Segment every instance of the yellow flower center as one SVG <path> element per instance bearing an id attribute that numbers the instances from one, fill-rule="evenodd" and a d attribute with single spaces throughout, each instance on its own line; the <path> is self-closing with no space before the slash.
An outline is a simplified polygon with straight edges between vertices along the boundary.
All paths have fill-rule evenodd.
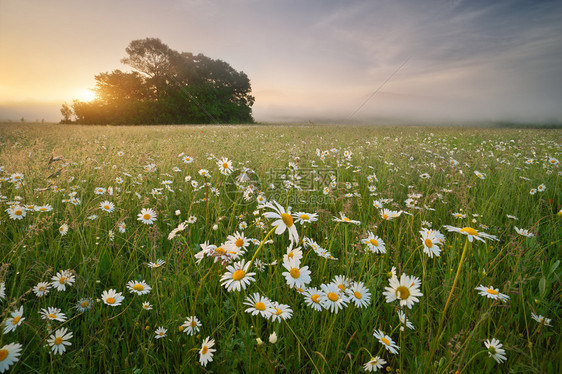
<path id="1" fill-rule="evenodd" d="M 345 217 L 344 216 L 343 221 L 348 222 L 351 220 L 347 217 Z"/>
<path id="2" fill-rule="evenodd" d="M 42 211 L 46 211 L 47 209 L 43 207 L 38 210 Z"/>
<path id="3" fill-rule="evenodd" d="M 215 251 L 218 253 L 222 255 L 226 254 L 226 250 L 224 248 L 220 247 L 218 247 Z"/>
<path id="4" fill-rule="evenodd" d="M 473 236 L 478 236 L 478 231 L 470 227 L 465 227 L 459 231 L 462 233 L 465 233 L 470 235 Z"/>
<path id="5" fill-rule="evenodd" d="M 23 214 L 23 211 L 21 210 L 17 210 L 13 213 L 18 216 Z"/>
<path id="6" fill-rule="evenodd" d="M 338 300 L 339 298 L 337 294 L 333 292 L 329 292 L 327 295 L 328 299 L 334 302 Z"/>
<path id="7" fill-rule="evenodd" d="M 61 337 L 56 337 L 54 341 L 55 346 L 56 345 L 58 345 L 62 344 L 63 340 L 63 338 Z"/>
<path id="8" fill-rule="evenodd" d="M 232 278 L 235 280 L 240 280 L 245 277 L 245 272 L 243 270 L 239 269 L 232 274 Z"/>
<path id="9" fill-rule="evenodd" d="M 386 220 L 390 217 L 386 214 L 383 214 L 382 217 L 385 221 Z"/>
<path id="10" fill-rule="evenodd" d="M 108 209 L 109 211 L 110 207 L 109 205 L 105 205 L 104 207 L 107 211 Z"/>
<path id="11" fill-rule="evenodd" d="M 377 240 L 373 239 L 369 239 L 369 242 L 374 246 L 378 246 L 379 244 Z"/>
<path id="12" fill-rule="evenodd" d="M 14 325 L 15 325 L 20 321 L 21 317 L 22 316 L 17 316 L 13 318 L 12 323 Z"/>
<path id="13" fill-rule="evenodd" d="M 203 346 L 202 351 L 201 349 L 201 354 L 203 354 L 203 355 L 207 353 L 208 352 L 208 348 L 207 346 Z"/>
<path id="14" fill-rule="evenodd" d="M 317 294 L 315 294 L 311 296 L 311 300 L 315 303 L 319 303 L 319 295 Z"/>
<path id="15" fill-rule="evenodd" d="M 228 169 L 229 167 L 228 163 L 224 162 L 226 163 L 222 163 L 224 164 L 222 165 L 224 169 Z"/>
<path id="16" fill-rule="evenodd" d="M 106 299 L 106 302 L 109 304 L 114 304 L 116 300 L 114 299 L 116 298 L 110 297 Z"/>
<path id="17" fill-rule="evenodd" d="M 292 268 L 290 271 L 290 275 L 294 278 L 299 278 L 300 276 L 300 270 L 297 268 Z"/>
<path id="18" fill-rule="evenodd" d="M 135 284 L 133 287 L 134 290 L 139 291 L 143 291 L 144 289 L 143 285 L 139 284 Z"/>
<path id="19" fill-rule="evenodd" d="M 390 341 L 384 337 L 380 339 L 382 340 L 381 341 L 386 345 L 390 345 Z"/>
<path id="20" fill-rule="evenodd" d="M 151 215 L 147 213 L 148 214 L 144 214 L 143 217 L 144 220 L 149 220 L 151 217 Z"/>
<path id="21" fill-rule="evenodd" d="M 60 284 L 64 284 L 67 278 L 65 277 L 61 277 L 60 279 L 59 277 L 59 282 Z"/>
<path id="22" fill-rule="evenodd" d="M 278 308 L 276 308 L 276 313 L 274 314 L 279 315 L 283 314 L 282 313 L 282 311 Z"/>
<path id="23" fill-rule="evenodd" d="M 486 292 L 493 295 L 498 295 L 498 291 L 491 289 L 487 289 Z"/>
<path id="24" fill-rule="evenodd" d="M 287 227 L 291 227 L 293 224 L 293 218 L 290 214 L 286 213 L 282 213 L 281 216 L 281 217 L 283 221 Z"/>
<path id="25" fill-rule="evenodd" d="M 85 308 L 89 305 L 89 302 L 87 301 L 83 301 L 81 304 L 82 307 Z"/>
<path id="26" fill-rule="evenodd" d="M 47 289 L 46 288 L 45 286 L 40 286 L 39 288 L 38 286 L 38 291 L 43 292 Z"/>
<path id="27" fill-rule="evenodd" d="M 357 290 L 356 292 L 355 290 L 354 295 L 357 299 L 361 299 L 362 297 L 362 296 Z"/>
<path id="28" fill-rule="evenodd" d="M 395 295 L 396 293 L 396 296 L 403 300 L 405 300 L 410 296 L 410 292 L 408 288 L 404 286 L 399 286 L 396 290 Z"/>
<path id="29" fill-rule="evenodd" d="M 294 256 L 294 252 L 291 251 L 287 256 L 290 258 L 293 258 Z"/>
<path id="30" fill-rule="evenodd" d="M 9 353 L 6 349 L 2 349 L 1 351 L 0 349 L 0 362 L 4 361 L 7 357 Z"/>
<path id="31" fill-rule="evenodd" d="M 195 320 L 193 320 L 190 322 L 190 326 L 194 328 L 195 326 L 196 328 L 197 324 Z"/>
<path id="32" fill-rule="evenodd" d="M 346 287 L 342 284 L 341 284 L 339 286 L 338 284 L 338 288 L 342 291 L 345 291 Z"/>
<path id="33" fill-rule="evenodd" d="M 239 238 L 235 241 L 235 245 L 239 248 L 243 246 L 244 244 L 244 240 L 240 238 Z"/>
<path id="34" fill-rule="evenodd" d="M 310 217 L 306 214 L 302 214 L 300 217 L 301 219 L 306 220 L 310 219 Z"/>
<path id="35" fill-rule="evenodd" d="M 256 310 L 264 311 L 266 308 L 265 304 L 262 302 L 256 302 L 254 306 Z"/>
<path id="36" fill-rule="evenodd" d="M 51 314 L 48 314 L 48 317 L 52 319 L 54 319 L 58 316 L 57 315 L 53 313 L 49 313 Z"/>
<path id="37" fill-rule="evenodd" d="M 431 248 L 433 246 L 433 242 L 428 238 L 424 240 L 424 243 L 426 247 Z"/>

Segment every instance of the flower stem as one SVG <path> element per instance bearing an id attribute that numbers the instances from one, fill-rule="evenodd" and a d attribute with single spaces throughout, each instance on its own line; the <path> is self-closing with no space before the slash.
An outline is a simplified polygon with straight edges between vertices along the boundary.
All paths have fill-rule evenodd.
<path id="1" fill-rule="evenodd" d="M 268 238 L 274 231 L 277 227 L 278 226 L 274 226 L 268 233 L 264 239 L 263 239 L 258 248 L 255 252 L 250 262 L 250 264 L 248 267 L 249 270 L 255 259 Z"/>

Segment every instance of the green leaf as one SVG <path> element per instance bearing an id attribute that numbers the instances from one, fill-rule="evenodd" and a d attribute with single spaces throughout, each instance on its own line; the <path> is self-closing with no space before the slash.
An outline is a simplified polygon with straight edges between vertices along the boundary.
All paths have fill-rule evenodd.
<path id="1" fill-rule="evenodd" d="M 539 282 L 539 291 L 542 299 L 545 295 L 546 281 L 545 277 L 541 277 L 540 281 Z"/>

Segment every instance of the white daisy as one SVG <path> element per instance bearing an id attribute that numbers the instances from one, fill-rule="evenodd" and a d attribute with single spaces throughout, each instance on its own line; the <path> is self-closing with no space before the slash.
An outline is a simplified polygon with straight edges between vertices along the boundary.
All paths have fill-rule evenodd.
<path id="1" fill-rule="evenodd" d="M 156 329 L 154 333 L 155 333 L 155 339 L 160 339 L 166 336 L 167 329 L 161 326 Z"/>
<path id="2" fill-rule="evenodd" d="M 52 307 L 48 307 L 47 309 L 42 308 L 40 313 L 42 319 L 50 320 L 54 320 L 62 322 L 64 322 L 67 318 L 64 313 L 61 312 L 61 309 Z"/>
<path id="3" fill-rule="evenodd" d="M 400 349 L 401 348 L 397 345 L 395 343 L 392 339 L 382 331 L 380 330 L 375 330 L 373 334 L 386 349 L 393 354 L 397 354 Z"/>
<path id="4" fill-rule="evenodd" d="M 215 342 L 216 341 L 208 339 L 211 337 L 208 337 L 203 341 L 202 346 L 199 352 L 200 356 L 199 360 L 202 366 L 206 366 L 208 362 L 212 362 L 213 360 L 213 353 L 217 350 L 212 348 Z"/>
<path id="5" fill-rule="evenodd" d="M 384 241 L 380 238 L 369 231 L 368 234 L 367 238 L 361 240 L 361 242 L 367 246 L 367 250 L 371 251 L 373 253 L 386 253 L 386 250 Z"/>
<path id="6" fill-rule="evenodd" d="M 70 346 L 71 344 L 69 340 L 72 338 L 73 334 L 72 332 L 68 332 L 67 328 L 63 328 L 59 329 L 52 335 L 50 337 L 47 341 L 50 346 L 52 351 L 56 354 L 62 355 L 66 350 L 66 346 Z"/>
<path id="7" fill-rule="evenodd" d="M 35 286 L 33 287 L 33 291 L 37 297 L 42 297 L 48 294 L 50 290 L 50 284 L 46 282 L 40 282 Z"/>
<path id="8" fill-rule="evenodd" d="M 385 287 L 385 292 L 382 293 L 386 298 L 386 302 L 390 303 L 398 299 L 401 307 L 406 306 L 411 309 L 414 303 L 419 302 L 418 298 L 424 295 L 418 290 L 421 286 L 421 281 L 416 276 L 409 276 L 402 272 L 400 279 L 393 277 L 389 279 L 390 287 Z"/>
<path id="9" fill-rule="evenodd" d="M 269 318 L 269 315 L 277 311 L 271 306 L 271 302 L 268 298 L 263 296 L 258 293 L 254 293 L 246 298 L 244 305 L 250 306 L 244 311 L 255 315 L 259 314 L 261 316 L 265 318 Z"/>
<path id="10" fill-rule="evenodd" d="M 108 290 L 104 290 L 102 293 L 101 297 L 104 303 L 107 305 L 114 307 L 121 305 L 122 301 L 124 300 L 124 296 L 122 296 L 122 293 L 117 293 L 115 289 L 110 289 Z"/>
<path id="11" fill-rule="evenodd" d="M 56 289 L 60 292 L 66 290 L 66 285 L 70 286 L 74 283 L 75 279 L 75 278 L 71 271 L 69 270 L 64 270 L 57 272 L 57 274 L 50 279 L 52 279 L 51 286 Z"/>
<path id="12" fill-rule="evenodd" d="M 110 202 L 106 200 L 100 203 L 100 209 L 109 213 L 113 212 L 115 207 L 114 203 Z"/>
<path id="13" fill-rule="evenodd" d="M 280 235 L 287 230 L 289 234 L 289 238 L 293 243 L 298 243 L 299 237 L 296 227 L 293 221 L 293 217 L 291 216 L 290 207 L 287 210 L 278 203 L 276 201 L 272 201 L 258 207 L 258 209 L 265 208 L 269 208 L 273 210 L 272 212 L 264 212 L 263 215 L 265 218 L 272 219 L 277 219 L 272 224 L 272 226 L 277 227 L 274 234 Z"/>
<path id="14" fill-rule="evenodd" d="M 154 223 L 155 220 L 156 222 L 157 215 L 154 210 L 149 208 L 149 209 L 144 208 L 140 210 L 142 211 L 138 215 L 138 220 L 145 224 L 150 225 Z"/>
<path id="15" fill-rule="evenodd" d="M 322 283 L 321 288 L 322 292 L 320 296 L 320 302 L 324 308 L 329 310 L 333 313 L 338 313 L 342 309 L 347 306 L 349 300 L 347 295 L 338 288 L 335 284 L 331 284 L 327 285 Z"/>
<path id="16" fill-rule="evenodd" d="M 139 282 L 137 282 L 132 280 L 127 283 L 127 287 L 131 293 L 135 293 L 138 295 L 142 295 L 150 293 L 151 289 L 151 288 L 144 280 Z"/>
<path id="17" fill-rule="evenodd" d="M 195 335 L 199 332 L 200 328 L 202 325 L 201 323 L 196 316 L 190 316 L 185 320 L 182 326 L 184 333 L 185 333 L 191 336 Z"/>
<path id="18" fill-rule="evenodd" d="M 221 284 L 230 292 L 234 290 L 239 291 L 242 289 L 246 289 L 247 285 L 256 280 L 252 277 L 256 274 L 254 272 L 248 273 L 249 265 L 250 267 L 251 262 L 245 263 L 245 260 L 241 260 L 243 261 L 233 263 L 233 265 L 227 266 L 227 271 L 221 278 Z"/>
<path id="19" fill-rule="evenodd" d="M 456 232 L 466 236 L 471 243 L 475 239 L 485 243 L 485 239 L 495 240 L 498 241 L 497 237 L 483 232 L 479 232 L 473 228 L 469 227 L 460 228 L 447 225 L 443 226 L 450 232 Z"/>
<path id="20" fill-rule="evenodd" d="M 292 288 L 305 288 L 307 284 L 311 282 L 310 271 L 308 268 L 308 266 L 300 267 L 300 260 L 294 258 L 290 258 L 286 257 L 283 261 L 283 265 L 288 271 L 281 274 L 285 276 L 287 284 Z"/>
<path id="21" fill-rule="evenodd" d="M 507 358 L 505 355 L 505 350 L 501 347 L 503 346 L 500 342 L 500 341 L 494 338 L 490 341 L 489 339 L 484 342 L 485 345 L 488 350 L 489 357 L 491 357 L 498 363 L 503 363 Z"/>
<path id="22" fill-rule="evenodd" d="M 305 303 L 310 307 L 317 311 L 321 311 L 323 309 L 322 304 L 320 301 L 321 293 L 321 291 L 317 288 L 312 287 L 310 288 L 306 288 L 303 293 L 303 294 L 305 298 Z"/>
<path id="23" fill-rule="evenodd" d="M 387 364 L 386 363 L 386 361 L 378 356 L 375 357 L 371 357 L 371 358 L 368 362 L 364 364 L 364 369 L 365 371 L 374 372 L 378 371 L 378 370 L 383 368 L 383 365 Z"/>
<path id="24" fill-rule="evenodd" d="M 350 301 L 354 303 L 356 307 L 360 308 L 364 308 L 368 307 L 371 301 L 371 295 L 368 288 L 366 288 L 363 282 L 353 282 L 352 284 L 346 291 Z"/>
<path id="25" fill-rule="evenodd" d="M 22 345 L 19 343 L 12 343 L 2 346 L 0 349 L 0 373 L 2 373 L 9 369 L 9 367 L 19 360 L 19 357 L 21 353 Z"/>
<path id="26" fill-rule="evenodd" d="M 5 323 L 4 334 L 15 330 L 25 319 L 25 317 L 23 317 L 23 306 L 20 306 L 20 308 L 11 313 L 11 317 L 6 319 Z"/>
<path id="27" fill-rule="evenodd" d="M 491 286 L 489 287 L 485 287 L 482 285 L 479 286 L 474 289 L 478 290 L 480 295 L 489 298 L 496 300 L 499 300 L 505 302 L 509 300 L 510 298 L 508 295 L 500 293 L 498 289 L 493 289 L 495 288 Z"/>
<path id="28" fill-rule="evenodd" d="M 551 320 L 551 319 L 541 316 L 543 315 L 538 315 L 532 312 L 531 311 L 531 316 L 533 320 L 534 320 L 540 324 L 547 326 L 553 326 L 550 324 Z"/>

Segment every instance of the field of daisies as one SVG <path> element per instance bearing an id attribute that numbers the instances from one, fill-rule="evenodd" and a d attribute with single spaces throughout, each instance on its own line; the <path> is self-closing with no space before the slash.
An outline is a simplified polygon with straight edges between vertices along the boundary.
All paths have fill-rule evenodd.
<path id="1" fill-rule="evenodd" d="M 399 128 L 291 126 L 89 127 L 54 125 L 0 125 L 0 372 L 57 373 L 90 372 L 172 373 L 187 372 L 320 372 L 471 373 L 480 372 L 558 373 L 560 369 L 560 344 L 562 216 L 562 131 L 403 127 Z"/>

